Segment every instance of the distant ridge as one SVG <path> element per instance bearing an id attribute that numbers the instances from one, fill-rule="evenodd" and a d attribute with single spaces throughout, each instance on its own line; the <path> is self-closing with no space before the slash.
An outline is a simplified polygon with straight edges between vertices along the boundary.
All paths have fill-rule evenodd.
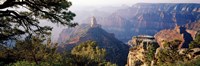
<path id="1" fill-rule="evenodd" d="M 200 16 L 199 18 L 200 12 L 200 4 L 196 3 L 138 3 L 130 7 L 118 10 L 110 15 L 108 16 L 101 17 L 97 17 L 96 20 L 98 20 L 99 24 L 101 24 L 103 29 L 110 33 L 114 33 L 116 37 L 117 38 L 122 41 L 125 42 L 126 42 L 132 38 L 132 36 L 135 36 L 143 34 L 146 35 L 154 35 L 161 30 L 166 29 L 173 29 L 176 23 L 177 25 L 183 26 L 197 21 L 200 20 Z M 90 19 L 86 19 L 86 20 L 82 22 L 89 22 Z"/>
<path id="2" fill-rule="evenodd" d="M 60 35 L 59 41 L 60 40 L 63 40 L 61 41 L 60 41 L 62 46 L 63 45 L 66 49 L 70 50 L 75 46 L 76 46 L 81 43 L 86 41 L 91 40 L 96 41 L 98 46 L 101 48 L 105 48 L 107 53 L 106 58 L 107 61 L 110 61 L 119 65 L 120 66 L 124 66 L 126 63 L 128 53 L 129 49 L 128 45 L 127 45 L 115 38 L 114 34 L 106 32 L 106 31 L 102 29 L 100 25 L 98 25 L 97 24 L 97 23 L 91 23 L 96 25 L 90 25 L 92 26 L 87 25 L 83 26 L 83 25 L 77 27 L 73 29 L 69 29 L 69 30 L 67 29 L 63 30 L 63 31 Z M 67 37 L 69 39 L 67 40 L 62 38 L 65 37 L 63 38 Z M 71 32 L 68 32 L 69 31 Z"/>

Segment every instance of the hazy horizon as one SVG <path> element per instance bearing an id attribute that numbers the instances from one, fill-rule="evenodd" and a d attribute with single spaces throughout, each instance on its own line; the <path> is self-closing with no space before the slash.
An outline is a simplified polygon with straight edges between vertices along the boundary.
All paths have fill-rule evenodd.
<path id="1" fill-rule="evenodd" d="M 139 0 L 68 0 L 72 2 L 72 5 L 69 10 L 72 10 L 70 11 L 75 12 L 77 16 L 76 17 L 80 15 L 81 14 L 76 13 L 78 12 L 84 11 L 82 12 L 88 11 L 90 12 L 91 10 L 92 14 L 95 10 L 97 11 L 99 11 L 104 12 L 100 10 L 103 8 L 102 7 L 104 8 L 109 7 L 114 7 L 114 11 L 115 10 L 121 9 L 120 8 L 122 5 L 127 6 L 131 6 L 137 3 L 200 3 L 200 0 L 189 0 L 191 1 L 185 0 L 167 0 L 169 1 L 163 0 L 141 0 L 143 1 Z M 57 41 L 58 36 L 59 38 L 59 34 L 62 30 L 63 29 L 67 28 L 68 27 L 54 25 L 53 24 L 54 28 L 52 32 L 52 35 L 55 41 Z M 77 23 L 81 24 L 81 22 L 79 22 Z M 110 11 L 109 9 L 108 11 Z M 90 15 L 89 13 L 88 15 Z M 46 24 L 45 22 L 44 24 Z"/>
<path id="2" fill-rule="evenodd" d="M 138 3 L 200 3 L 200 0 L 68 0 L 71 1 L 73 5 L 71 6 L 117 6 L 126 5 L 130 6 L 135 4 Z"/>

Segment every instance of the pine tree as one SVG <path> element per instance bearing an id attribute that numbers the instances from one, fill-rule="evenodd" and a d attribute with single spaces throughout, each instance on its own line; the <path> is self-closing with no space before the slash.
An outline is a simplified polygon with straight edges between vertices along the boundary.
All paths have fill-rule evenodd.
<path id="1" fill-rule="evenodd" d="M 77 23 L 73 23 L 70 21 L 74 19 L 72 18 L 76 15 L 67 9 L 73 4 L 67 0 L 7 0 L 3 1 L 1 0 L 2 4 L 0 4 L 0 31 L 1 29 L 0 36 L 1 34 L 0 39 L 1 43 L 6 40 L 15 40 L 17 35 L 18 36 L 24 34 L 36 34 L 40 33 L 44 34 L 49 33 L 52 29 L 52 27 L 48 26 L 43 26 L 39 25 L 41 19 L 49 21 L 52 23 L 55 23 L 63 25 L 68 25 L 69 27 L 73 27 L 77 25 Z M 5 44 L 4 42 L 3 44 Z"/>

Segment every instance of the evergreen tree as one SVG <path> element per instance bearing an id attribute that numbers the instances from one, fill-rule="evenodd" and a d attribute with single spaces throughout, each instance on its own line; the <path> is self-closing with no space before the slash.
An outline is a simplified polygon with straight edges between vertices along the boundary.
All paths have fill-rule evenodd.
<path id="1" fill-rule="evenodd" d="M 17 40 L 16 45 L 14 47 L 10 48 L 11 47 L 6 47 L 2 50 L 0 50 L 0 54 L 1 54 L 0 56 L 1 62 L 4 62 L 4 64 L 10 63 L 18 61 L 26 61 L 33 62 L 37 64 L 38 64 L 42 62 L 56 62 L 60 61 L 57 59 L 61 58 L 60 54 L 56 52 L 57 44 L 53 44 L 50 39 L 46 41 L 44 37 L 40 37 L 32 36 L 33 37 L 28 37 L 24 40 Z M 55 61 L 52 61 L 53 60 Z"/>
<path id="2" fill-rule="evenodd" d="M 106 51 L 105 49 L 101 49 L 97 46 L 96 42 L 92 41 L 88 41 L 84 42 L 77 46 L 72 49 L 71 54 L 76 57 L 74 60 L 75 65 L 80 66 L 80 65 L 89 66 L 116 66 L 116 65 L 109 62 L 106 62 L 105 59 Z"/>
<path id="3" fill-rule="evenodd" d="M 181 43 L 181 41 L 179 40 L 173 40 L 175 41 L 168 42 L 164 42 L 163 46 L 165 47 L 157 51 L 158 52 L 156 56 L 158 66 L 159 65 L 170 66 L 170 64 L 178 63 L 179 62 L 183 62 L 184 60 L 184 56 L 179 54 L 178 49 L 178 48 Z"/>
<path id="4" fill-rule="evenodd" d="M 72 18 L 76 15 L 67 9 L 73 4 L 67 0 L 1 0 L 2 4 L 0 4 L 0 36 L 1 34 L 0 39 L 1 43 L 6 40 L 9 40 L 17 38 L 15 37 L 24 34 L 32 34 L 41 33 L 43 34 L 50 33 L 50 32 L 52 28 L 49 26 L 43 26 L 39 25 L 40 21 L 39 20 L 43 19 L 53 22 L 51 23 L 55 23 L 63 25 L 68 25 L 69 27 L 73 27 L 77 25 L 77 23 L 73 23 L 70 21 L 74 19 Z"/>
<path id="5" fill-rule="evenodd" d="M 200 48 L 200 34 L 198 34 L 195 39 L 196 40 L 192 41 L 189 45 L 189 48 Z"/>

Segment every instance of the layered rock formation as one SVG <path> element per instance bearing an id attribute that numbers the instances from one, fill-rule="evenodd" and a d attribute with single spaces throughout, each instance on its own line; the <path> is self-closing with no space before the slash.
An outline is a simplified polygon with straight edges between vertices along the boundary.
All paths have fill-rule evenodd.
<path id="1" fill-rule="evenodd" d="M 179 46 L 179 48 L 188 48 L 189 47 L 189 43 L 195 38 L 197 31 L 193 30 L 189 30 L 184 27 L 183 27 L 176 25 L 177 26 L 173 29 L 168 29 L 162 30 L 156 34 L 155 33 L 155 37 L 160 46 L 163 47 L 162 42 L 164 41 L 169 42 L 175 40 L 181 40 L 182 42 Z"/>
<path id="2" fill-rule="evenodd" d="M 67 29 L 63 30 L 63 31 L 60 35 L 59 41 L 60 40 L 61 40 L 60 42 L 61 44 L 59 45 L 63 45 L 65 48 L 70 50 L 71 49 L 75 46 L 83 42 L 90 40 L 96 41 L 98 46 L 101 48 L 105 48 L 106 50 L 107 55 L 106 56 L 106 60 L 109 61 L 110 61 L 119 65 L 120 66 L 124 66 L 126 63 L 128 53 L 128 49 L 129 49 L 128 45 L 127 45 L 115 38 L 114 34 L 110 33 L 107 32 L 100 27 L 100 25 L 98 25 L 94 17 L 93 17 L 91 21 L 91 25 L 80 26 L 73 29 L 69 29 L 69 30 Z"/>
<path id="3" fill-rule="evenodd" d="M 153 35 L 160 31 L 161 30 L 166 29 L 170 29 L 174 28 L 175 24 L 177 24 L 181 26 L 184 25 L 192 23 L 197 21 L 200 19 L 199 14 L 200 16 L 200 4 L 195 4 L 189 3 L 191 4 L 183 3 L 179 4 L 173 3 L 174 4 L 168 3 L 153 4 L 149 3 L 139 3 L 127 8 L 121 9 L 115 12 L 108 16 L 100 17 L 96 18 L 105 30 L 116 35 L 116 38 L 120 39 L 122 41 L 126 42 L 131 39 L 132 36 L 135 36 L 143 34 L 148 35 Z M 86 20 L 82 22 L 89 22 L 89 19 L 86 19 Z"/>
<path id="4" fill-rule="evenodd" d="M 186 24 L 185 26 L 186 28 L 191 30 L 200 31 L 200 20 L 197 21 L 189 24 Z"/>

